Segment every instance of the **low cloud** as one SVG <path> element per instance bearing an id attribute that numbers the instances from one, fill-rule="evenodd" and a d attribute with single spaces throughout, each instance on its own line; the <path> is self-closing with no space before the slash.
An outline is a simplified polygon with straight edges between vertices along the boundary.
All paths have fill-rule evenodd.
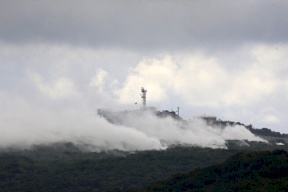
<path id="1" fill-rule="evenodd" d="M 124 150 L 136 150 L 159 149 L 164 148 L 157 138 L 147 136 L 146 134 L 133 128 L 122 126 L 117 126 L 109 123 L 102 118 L 99 118 L 95 113 L 87 111 L 82 108 L 73 109 L 69 108 L 57 110 L 49 108 L 41 108 L 34 106 L 19 98 L 11 98 L 2 94 L 0 104 L 2 110 L 9 105 L 13 110 L 6 108 L 7 110 L 1 112 L 2 115 L 0 121 L 1 132 L 0 137 L 0 147 L 6 147 L 29 148 L 34 145 L 45 144 L 49 144 L 61 142 L 72 142 L 78 145 L 89 145 L 92 151 L 117 149 Z"/>
<path id="2" fill-rule="evenodd" d="M 25 149 L 29 148 L 34 145 L 64 142 L 71 142 L 77 145 L 85 146 L 89 146 L 88 150 L 95 151 L 116 149 L 128 151 L 133 150 L 146 150 L 157 149 L 155 150 L 165 149 L 168 145 L 177 144 L 181 144 L 205 147 L 220 148 L 226 148 L 225 140 L 230 139 L 240 139 L 262 141 L 263 140 L 255 136 L 243 127 L 236 126 L 223 129 L 208 126 L 202 121 L 198 120 L 187 123 L 176 121 L 170 118 L 159 118 L 150 113 L 144 113 L 139 116 L 129 116 L 121 117 L 123 122 L 122 125 L 115 125 L 108 122 L 83 106 L 72 108 L 62 108 L 57 110 L 52 107 L 41 108 L 30 103 L 21 98 L 15 97 L 10 97 L 2 93 L 0 96 L 1 117 L 0 122 L 1 131 L 0 138 L 0 147 L 15 147 Z"/>
<path id="3" fill-rule="evenodd" d="M 136 129 L 142 132 L 146 135 L 150 137 L 156 138 L 164 144 L 171 145 L 175 144 L 199 146 L 203 147 L 222 148 L 226 148 L 226 140 L 238 140 L 261 141 L 266 141 L 256 136 L 244 127 L 239 125 L 233 126 L 228 126 L 224 128 L 217 127 L 213 127 L 206 124 L 206 122 L 199 118 L 197 118 L 191 121 L 179 121 L 174 119 L 170 117 L 162 118 L 157 117 L 153 112 L 147 111 L 141 112 L 137 111 L 134 113 L 129 113 L 117 114 L 120 116 L 117 117 L 123 125 Z"/>

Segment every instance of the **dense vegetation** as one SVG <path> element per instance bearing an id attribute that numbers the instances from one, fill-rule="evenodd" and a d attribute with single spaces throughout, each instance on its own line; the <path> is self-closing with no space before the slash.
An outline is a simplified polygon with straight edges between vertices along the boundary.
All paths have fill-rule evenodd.
<path id="1" fill-rule="evenodd" d="M 283 150 L 274 150 L 276 151 L 253 152 L 246 154 L 240 153 L 232 157 L 223 164 L 216 165 L 201 169 L 196 170 L 187 174 L 178 174 L 164 181 L 152 184 L 139 191 L 217 191 L 274 191 L 288 191 L 288 153 Z"/>
<path id="2" fill-rule="evenodd" d="M 236 152 L 222 149 L 212 150 L 214 149 L 188 148 L 175 147 L 164 151 L 150 151 L 138 152 L 134 154 L 128 154 L 124 152 L 115 151 L 108 153 L 102 153 L 64 152 L 58 152 L 47 147 L 46 152 L 43 146 L 41 150 L 27 151 L 25 153 L 21 152 L 5 153 L 0 156 L 0 185 L 1 191 L 40 191 L 78 191 L 89 191 L 98 190 L 105 191 L 116 188 L 125 190 L 129 188 L 133 188 L 146 185 L 157 180 L 166 178 L 170 175 L 176 172 L 186 172 L 191 171 L 198 167 L 202 167 L 216 163 L 222 162 Z"/>
<path id="3" fill-rule="evenodd" d="M 246 125 L 242 123 L 238 122 L 229 121 L 225 121 L 218 119 L 220 120 L 216 120 L 213 124 L 214 126 L 223 127 L 223 128 L 227 126 L 227 125 L 232 126 L 236 125 L 240 125 L 245 127 L 254 134 L 260 136 L 281 137 L 280 138 L 288 137 L 288 134 L 283 134 L 279 132 L 272 131 L 271 129 L 265 128 L 257 129 L 259 128 L 254 128 L 253 125 Z"/>
<path id="4" fill-rule="evenodd" d="M 287 150 L 286 146 L 281 146 L 269 145 L 264 143 L 250 142 L 250 147 L 244 146 L 240 147 L 236 143 L 231 141 L 229 144 L 229 149 L 217 149 L 193 147 L 183 147 L 175 146 L 163 151 L 146 151 L 130 153 L 116 150 L 107 152 L 84 152 L 72 144 L 62 144 L 51 146 L 38 146 L 31 150 L 8 150 L 0 152 L 0 191 L 96 191 L 121 190 L 125 191 L 141 187 L 153 182 L 167 178 L 173 174 L 178 173 L 187 173 L 193 170 L 221 163 L 238 152 L 247 152 L 255 150 L 272 150 L 276 148 L 281 148 Z"/>

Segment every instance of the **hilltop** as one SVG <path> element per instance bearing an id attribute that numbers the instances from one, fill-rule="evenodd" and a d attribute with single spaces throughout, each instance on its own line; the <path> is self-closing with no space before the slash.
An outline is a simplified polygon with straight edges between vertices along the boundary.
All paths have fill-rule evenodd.
<path id="1" fill-rule="evenodd" d="M 1 191 L 60 191 L 103 191 L 116 190 L 127 191 L 135 189 L 139 189 L 152 183 L 151 188 L 155 187 L 155 182 L 160 183 L 162 187 L 166 187 L 165 182 L 174 182 L 175 176 L 167 180 L 168 177 L 176 174 L 182 177 L 176 177 L 179 182 L 181 178 L 191 177 L 188 174 L 195 174 L 202 170 L 206 171 L 205 167 L 217 165 L 226 166 L 227 162 L 223 164 L 227 159 L 238 153 L 238 156 L 235 156 L 231 159 L 245 160 L 254 162 L 253 158 L 246 158 L 246 154 L 252 152 L 256 154 L 271 153 L 268 151 L 279 150 L 288 151 L 287 139 L 287 135 L 275 132 L 268 129 L 256 129 L 251 125 L 247 126 L 236 122 L 216 120 L 213 126 L 224 128 L 228 126 L 241 125 L 262 138 L 270 138 L 269 142 L 262 142 L 243 140 L 226 140 L 226 149 L 220 148 L 215 149 L 190 145 L 176 144 L 171 145 L 165 150 L 128 151 L 114 150 L 89 151 L 90 146 L 84 145 L 78 145 L 71 142 L 56 143 L 47 145 L 34 145 L 30 149 L 4 148 L 0 149 L 0 185 Z M 143 188 L 143 190 L 150 190 L 150 188 Z M 287 154 L 282 151 L 281 154 Z M 165 181 L 156 182 L 165 179 Z"/>
<path id="2" fill-rule="evenodd" d="M 274 144 L 281 143 L 283 144 L 288 143 L 288 134 L 284 133 L 276 132 L 268 128 L 254 128 L 253 125 L 246 125 L 242 123 L 238 122 L 229 121 L 225 121 L 218 119 L 214 119 L 216 120 L 212 122 L 212 126 L 216 126 L 224 128 L 225 127 L 229 125 L 230 126 L 238 125 L 243 126 L 247 129 L 252 133 Z"/>

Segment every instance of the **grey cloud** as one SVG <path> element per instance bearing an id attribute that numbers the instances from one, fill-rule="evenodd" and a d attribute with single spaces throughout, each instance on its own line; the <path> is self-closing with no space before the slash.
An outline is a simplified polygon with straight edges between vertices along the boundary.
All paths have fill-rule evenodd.
<path id="1" fill-rule="evenodd" d="M 288 16 L 288 2 L 284 1 L 233 1 L 233 2 L 221 0 L 215 1 L 190 1 L 186 0 L 176 1 L 131 1 L 127 0 L 117 1 L 113 0 L 109 1 L 38 1 L 32 0 L 23 2 L 19 1 L 7 1 L 5 0 L 0 2 L 0 40 L 14 43 L 25 42 L 46 42 L 72 44 L 79 44 L 88 46 L 105 47 L 122 47 L 136 49 L 179 49 L 193 47 L 210 46 L 215 47 L 250 42 L 287 42 L 287 38 L 288 26 L 286 25 Z"/>

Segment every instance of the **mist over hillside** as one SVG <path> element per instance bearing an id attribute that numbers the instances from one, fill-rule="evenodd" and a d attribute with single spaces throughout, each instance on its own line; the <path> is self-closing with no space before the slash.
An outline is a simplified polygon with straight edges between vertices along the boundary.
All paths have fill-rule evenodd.
<path id="1" fill-rule="evenodd" d="M 76 110 L 62 110 L 58 112 L 46 110 L 38 109 L 38 113 L 32 116 L 23 114 L 18 116 L 17 123 L 6 115 L 7 119 L 2 130 L 4 134 L 0 134 L 0 147 L 3 148 L 7 147 L 27 149 L 34 145 L 49 144 L 64 142 L 70 142 L 82 147 L 85 151 L 92 151 L 111 150 L 116 149 L 125 151 L 146 150 L 150 150 L 154 149 L 159 150 L 165 149 L 171 145 L 186 145 L 216 148 L 227 148 L 226 143 L 227 140 L 242 140 L 266 142 L 264 139 L 251 133 L 245 126 L 237 124 L 228 124 L 224 126 L 219 126 L 209 125 L 201 119 L 196 119 L 192 121 L 178 120 L 170 116 L 160 117 L 148 110 L 143 110 L 140 114 L 128 113 L 126 115 L 116 114 L 115 118 L 121 119 L 121 123 L 116 124 L 108 121 L 104 118 L 94 114 L 79 112 Z M 11 114 L 12 117 L 16 115 Z"/>
<path id="2" fill-rule="evenodd" d="M 80 113 L 75 110 L 46 111 L 40 110 L 32 116 L 27 115 L 19 116 L 18 121 L 22 124 L 13 124 L 11 120 L 6 121 L 13 129 L 5 129 L 6 135 L 0 135 L 0 176 L 1 180 L 0 187 L 8 191 L 16 191 L 23 190 L 36 191 L 40 189 L 48 191 L 82 191 L 95 191 L 121 190 L 125 191 L 135 189 L 166 178 L 175 173 L 186 173 L 200 167 L 204 167 L 223 162 L 228 158 L 239 152 L 245 152 L 280 149 L 288 150 L 286 143 L 287 135 L 274 132 L 268 129 L 256 129 L 251 125 L 246 126 L 242 123 L 218 120 L 212 123 L 200 118 L 189 121 L 170 115 L 162 115 L 146 110 L 111 112 L 110 118 L 89 113 Z M 51 187 L 50 183 L 56 184 Z"/>

